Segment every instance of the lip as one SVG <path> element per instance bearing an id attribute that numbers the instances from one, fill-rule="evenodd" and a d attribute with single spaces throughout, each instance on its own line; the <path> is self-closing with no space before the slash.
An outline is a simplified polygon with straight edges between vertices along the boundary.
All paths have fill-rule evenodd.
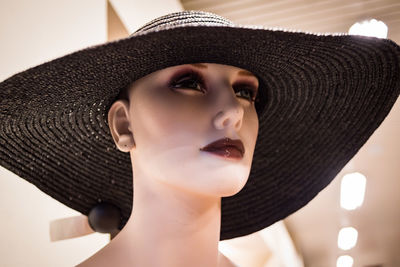
<path id="1" fill-rule="evenodd" d="M 243 144 L 241 140 L 237 139 L 238 140 L 233 140 L 229 138 L 224 138 L 217 140 L 200 149 L 202 151 L 210 152 L 226 158 L 243 158 L 244 152 L 245 154 L 245 149 Z"/>

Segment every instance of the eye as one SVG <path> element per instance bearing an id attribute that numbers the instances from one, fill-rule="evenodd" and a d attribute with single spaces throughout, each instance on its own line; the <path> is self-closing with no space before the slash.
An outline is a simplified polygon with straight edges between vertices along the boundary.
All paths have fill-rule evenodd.
<path id="1" fill-rule="evenodd" d="M 176 76 L 176 78 L 173 78 L 171 83 L 170 84 L 170 88 L 177 89 L 184 88 L 188 88 L 203 92 L 204 94 L 205 90 L 204 81 L 202 76 L 198 73 L 192 70 L 188 70 L 183 73 Z"/>
<path id="2" fill-rule="evenodd" d="M 254 86 L 247 84 L 239 84 L 233 86 L 236 94 L 237 95 L 242 98 L 246 99 L 251 102 L 255 102 L 256 98 L 256 95 L 257 91 L 254 87 Z"/>
<path id="3" fill-rule="evenodd" d="M 206 91 L 205 83 L 204 79 L 202 75 L 196 71 L 191 69 L 187 69 L 177 73 L 171 80 L 169 87 L 173 89 L 193 89 L 200 92 L 205 93 Z M 250 102 L 255 102 L 256 100 L 257 91 L 256 86 L 247 82 L 243 82 L 234 85 L 233 88 L 235 93 L 238 97 L 246 99 Z"/>

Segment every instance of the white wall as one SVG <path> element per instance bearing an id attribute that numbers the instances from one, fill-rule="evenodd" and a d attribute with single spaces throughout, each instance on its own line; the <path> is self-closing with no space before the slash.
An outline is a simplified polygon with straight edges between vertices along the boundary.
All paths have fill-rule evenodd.
<path id="1" fill-rule="evenodd" d="M 142 0 L 109 0 L 113 6 L 130 33 L 132 33 L 137 29 L 153 19 L 170 13 L 179 11 L 183 10 L 182 5 L 179 0 L 151 0 L 146 1 Z"/>
<path id="2" fill-rule="evenodd" d="M 59 0 L 55 1 L 51 0 L 0 0 L 0 56 L 1 60 L 0 65 L 0 80 L 3 80 L 12 74 L 46 61 L 87 46 L 103 42 L 106 37 L 106 0 L 87 0 L 83 1 L 75 0 Z"/>

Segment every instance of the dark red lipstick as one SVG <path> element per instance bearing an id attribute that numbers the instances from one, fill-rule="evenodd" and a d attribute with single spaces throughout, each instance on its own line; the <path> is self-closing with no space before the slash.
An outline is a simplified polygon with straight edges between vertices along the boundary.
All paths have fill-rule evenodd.
<path id="1" fill-rule="evenodd" d="M 220 156 L 222 156 L 226 158 L 232 158 L 239 159 L 243 158 L 243 156 L 245 152 L 244 146 L 241 140 L 233 140 L 229 138 L 223 138 L 211 143 L 204 147 L 199 149 L 202 151 L 210 152 Z"/>

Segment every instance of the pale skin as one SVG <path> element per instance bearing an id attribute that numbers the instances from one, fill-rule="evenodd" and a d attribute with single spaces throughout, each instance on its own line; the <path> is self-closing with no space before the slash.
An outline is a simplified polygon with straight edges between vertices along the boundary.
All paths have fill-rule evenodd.
<path id="1" fill-rule="evenodd" d="M 79 266 L 177 267 L 221 267 L 236 266 L 218 250 L 221 225 L 221 198 L 238 193 L 246 184 L 250 171 L 258 130 L 258 119 L 254 104 L 243 88 L 258 88 L 258 79 L 245 69 L 225 65 L 202 63 L 176 66 L 163 69 L 150 74 L 134 82 L 128 91 L 129 99 L 115 101 L 108 112 L 108 119 L 112 136 L 118 149 L 131 155 L 134 188 L 133 211 L 126 225 L 110 243 Z M 208 144 L 224 137 L 242 140 L 246 152 L 241 159 L 228 158 L 199 150 Z M 184 76 L 190 69 L 203 77 L 203 82 L 187 83 L 192 76 Z M 182 82 L 177 86 L 171 86 L 171 80 Z"/>

